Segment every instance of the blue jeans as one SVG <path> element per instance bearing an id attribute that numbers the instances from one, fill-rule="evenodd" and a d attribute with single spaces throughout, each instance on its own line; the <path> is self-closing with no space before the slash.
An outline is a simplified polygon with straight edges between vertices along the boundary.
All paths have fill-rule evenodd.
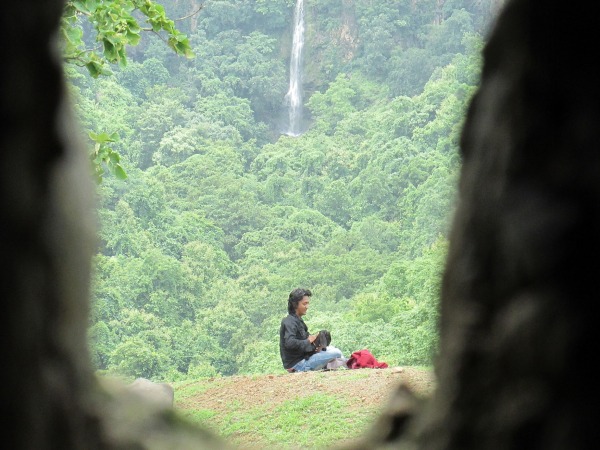
<path id="1" fill-rule="evenodd" d="M 298 372 L 302 372 L 314 370 L 320 370 L 324 368 L 331 361 L 337 358 L 341 358 L 342 354 L 340 350 L 334 347 L 331 347 L 313 354 L 310 358 L 306 360 L 302 360 L 295 365 L 293 369 Z"/>

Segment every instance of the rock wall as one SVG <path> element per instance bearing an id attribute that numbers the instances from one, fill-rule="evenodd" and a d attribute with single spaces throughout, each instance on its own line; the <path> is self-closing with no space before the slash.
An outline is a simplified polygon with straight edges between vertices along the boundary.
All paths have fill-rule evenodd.
<path id="1" fill-rule="evenodd" d="M 573 7 L 557 1 L 514 0 L 507 3 L 485 48 L 481 86 L 471 104 L 462 134 L 461 149 L 463 163 L 459 189 L 460 198 L 453 225 L 441 297 L 441 350 L 436 366 L 438 388 L 432 400 L 420 408 L 405 391 L 401 391 L 370 437 L 369 448 L 392 444 L 401 448 L 436 450 L 503 449 L 582 449 L 595 447 L 598 427 L 594 422 L 597 395 L 592 387 L 595 379 L 596 318 L 592 312 L 597 298 L 598 263 L 594 260 L 600 249 L 600 87 L 591 57 L 598 52 L 593 34 L 599 6 L 594 2 Z"/>
<path id="2" fill-rule="evenodd" d="M 443 284 L 441 322 L 441 352 L 435 368 L 439 386 L 432 399 L 421 405 L 402 387 L 358 448 L 395 448 L 435 450 L 590 449 L 596 441 L 595 336 L 593 308 L 597 300 L 597 257 L 600 249 L 600 88 L 592 57 L 597 53 L 596 22 L 598 6 L 592 2 L 571 5 L 556 1 L 515 0 L 507 4 L 486 47 L 482 86 L 472 102 L 463 132 L 461 147 L 464 164 L 460 182 L 460 197 Z M 5 307 L 0 326 L 4 333 L 2 411 L 5 446 L 11 449 L 220 449 L 228 446 L 209 433 L 183 424 L 169 408 L 149 408 L 145 401 L 117 395 L 97 384 L 85 349 L 90 259 L 95 243 L 92 193 L 82 146 L 70 137 L 69 107 L 65 103 L 59 51 L 52 46 L 64 2 L 57 0 L 25 0 L 3 4 L 0 27 L 4 65 L 0 73 L 0 158 L 0 253 L 3 259 L 1 291 Z"/>

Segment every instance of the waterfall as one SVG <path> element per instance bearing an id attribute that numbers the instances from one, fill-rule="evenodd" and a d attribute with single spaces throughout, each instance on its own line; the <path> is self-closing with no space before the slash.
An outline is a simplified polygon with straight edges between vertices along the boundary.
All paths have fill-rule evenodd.
<path id="1" fill-rule="evenodd" d="M 290 63 L 290 78 L 289 89 L 285 97 L 285 102 L 288 106 L 289 118 L 289 122 L 286 134 L 290 136 L 298 136 L 301 134 L 302 112 L 302 94 L 301 90 L 302 78 L 302 55 L 304 43 L 304 9 L 303 0 L 297 0 L 294 15 L 293 43 L 291 52 Z"/>

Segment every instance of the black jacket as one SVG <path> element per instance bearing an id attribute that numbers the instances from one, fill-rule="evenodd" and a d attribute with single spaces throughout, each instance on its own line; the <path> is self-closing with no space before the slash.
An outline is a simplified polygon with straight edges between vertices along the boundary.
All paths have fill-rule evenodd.
<path id="1" fill-rule="evenodd" d="M 283 365 L 285 369 L 289 369 L 300 361 L 309 357 L 315 352 L 314 346 L 308 341 L 309 333 L 306 325 L 302 319 L 296 315 L 290 314 L 282 320 L 280 328 L 280 353 Z"/>

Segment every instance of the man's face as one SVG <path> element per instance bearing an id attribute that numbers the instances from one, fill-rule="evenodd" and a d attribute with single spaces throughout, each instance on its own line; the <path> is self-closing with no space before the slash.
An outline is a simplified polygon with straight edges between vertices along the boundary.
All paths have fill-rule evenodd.
<path id="1" fill-rule="evenodd" d="M 300 317 L 306 315 L 310 301 L 308 296 L 304 296 L 298 303 L 298 305 L 296 309 L 296 314 Z"/>

